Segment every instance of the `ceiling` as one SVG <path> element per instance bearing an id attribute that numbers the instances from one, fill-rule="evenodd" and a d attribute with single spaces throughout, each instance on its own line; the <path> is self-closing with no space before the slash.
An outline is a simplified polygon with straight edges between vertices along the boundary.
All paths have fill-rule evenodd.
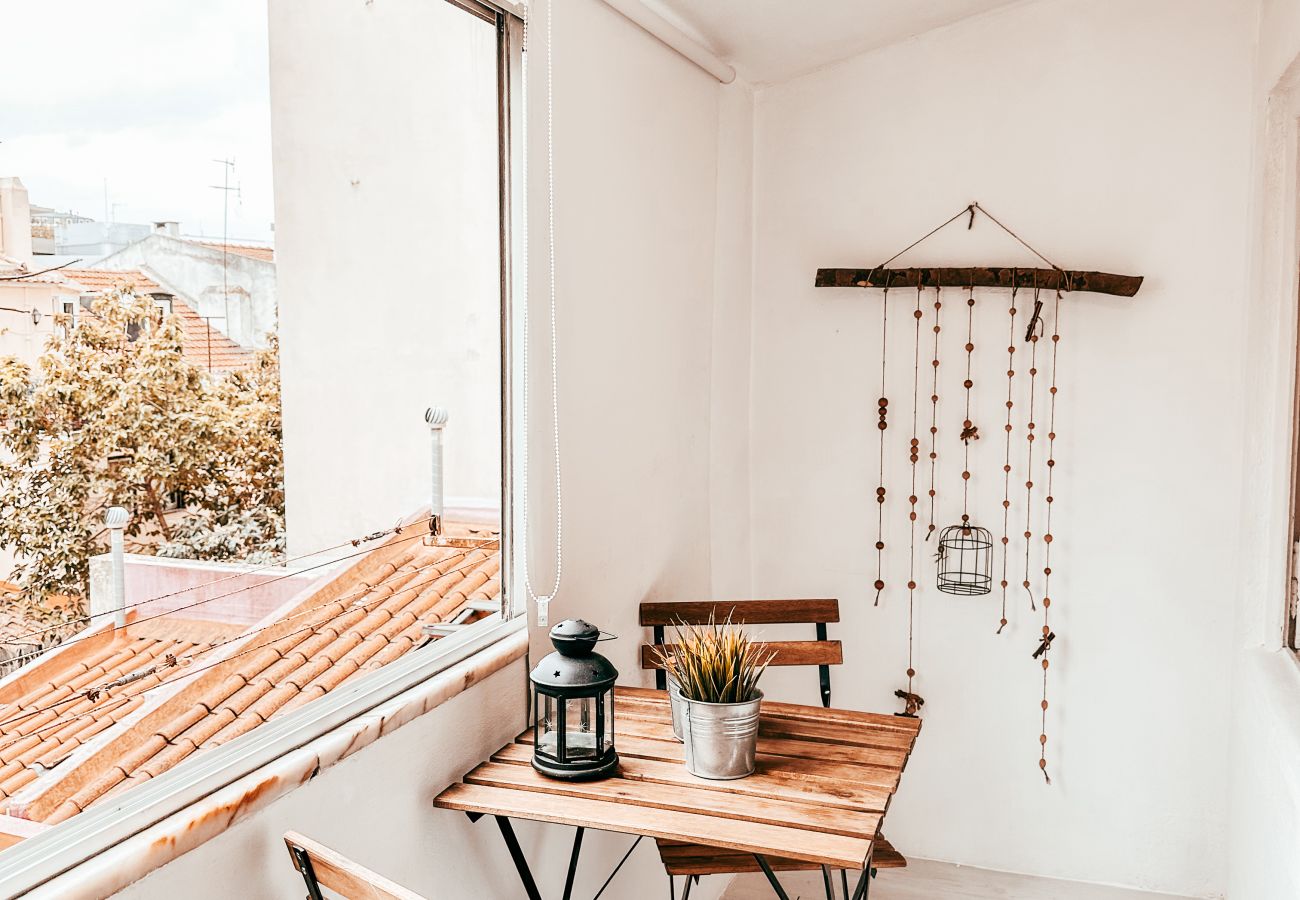
<path id="1" fill-rule="evenodd" d="M 647 4 L 737 68 L 741 77 L 757 85 L 780 82 L 837 61 L 929 31 L 1020 0 L 818 0 L 812 4 L 803 0 L 647 0 Z"/>

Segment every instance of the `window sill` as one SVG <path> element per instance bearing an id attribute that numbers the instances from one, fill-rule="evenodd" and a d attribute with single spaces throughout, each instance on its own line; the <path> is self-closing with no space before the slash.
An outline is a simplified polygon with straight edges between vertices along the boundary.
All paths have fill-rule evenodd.
<path id="1" fill-rule="evenodd" d="M 224 831 L 227 827 L 311 780 L 315 775 L 477 684 L 527 654 L 526 619 L 522 615 L 507 622 L 484 620 L 482 626 L 438 641 L 438 652 L 410 654 L 354 683 L 191 760 L 124 794 L 119 802 L 96 807 L 6 851 L 0 859 L 0 894 L 59 897 L 63 895 L 107 896 Z"/>

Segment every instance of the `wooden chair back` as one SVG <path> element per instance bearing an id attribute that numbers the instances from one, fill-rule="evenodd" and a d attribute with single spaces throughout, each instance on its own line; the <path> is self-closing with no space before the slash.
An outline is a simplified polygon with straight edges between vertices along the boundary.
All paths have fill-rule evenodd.
<path id="1" fill-rule="evenodd" d="M 293 864 L 306 883 L 308 900 L 324 900 L 321 888 L 326 888 L 350 900 L 426 900 L 419 895 L 365 868 L 336 852 L 291 830 L 283 836 Z"/>
<path id="2" fill-rule="evenodd" d="M 774 653 L 771 666 L 818 666 L 822 701 L 828 708 L 831 695 L 829 666 L 841 664 L 843 660 L 841 641 L 827 639 L 827 624 L 840 622 L 838 599 L 790 599 L 772 600 L 646 602 L 640 605 L 640 625 L 652 629 L 653 643 L 641 646 L 641 668 L 657 670 L 656 683 L 661 690 L 666 688 L 666 676 L 658 662 L 655 648 L 665 644 L 665 628 L 682 624 L 695 625 L 727 621 L 751 625 L 774 624 L 813 624 L 817 640 L 758 642 L 761 647 Z"/>

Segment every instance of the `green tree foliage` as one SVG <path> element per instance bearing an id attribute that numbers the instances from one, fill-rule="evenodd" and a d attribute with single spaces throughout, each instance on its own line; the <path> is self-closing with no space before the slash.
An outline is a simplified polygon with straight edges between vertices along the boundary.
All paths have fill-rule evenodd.
<path id="1" fill-rule="evenodd" d="M 33 602 L 57 593 L 83 598 L 88 595 L 89 558 L 105 549 L 104 513 L 109 506 L 120 505 L 133 512 L 127 535 L 131 551 L 202 559 L 271 561 L 284 551 L 284 508 L 281 416 L 277 344 L 258 354 L 252 367 L 223 376 L 212 374 L 183 356 L 181 323 L 175 316 L 161 316 L 151 300 L 122 292 L 99 296 L 74 326 L 62 321 L 34 369 L 15 358 L 0 359 L 0 542 L 19 554 L 13 577 Z M 186 510 L 167 513 L 169 496 L 184 496 Z"/>

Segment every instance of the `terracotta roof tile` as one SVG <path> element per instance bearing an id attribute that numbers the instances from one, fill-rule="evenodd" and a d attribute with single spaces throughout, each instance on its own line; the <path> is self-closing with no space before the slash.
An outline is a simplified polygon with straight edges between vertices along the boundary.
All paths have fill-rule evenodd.
<path id="1" fill-rule="evenodd" d="M 167 620 L 157 620 L 87 639 L 30 666 L 0 689 L 0 754 L 0 810 L 54 824 L 165 771 L 195 753 L 225 743 L 278 716 L 284 715 L 397 658 L 423 643 L 422 624 L 452 618 L 468 601 L 500 599 L 500 554 L 495 543 L 470 549 L 426 544 L 427 539 L 393 538 L 323 585 L 317 586 L 237 640 L 213 650 L 227 636 L 213 632 L 211 641 L 165 640 Z M 134 674 L 139 678 L 91 699 L 80 691 Z M 198 652 L 194 672 L 166 664 L 170 656 L 183 659 Z M 16 718 L 62 700 L 57 710 Z M 207 636 L 186 627 L 188 637 Z"/>

